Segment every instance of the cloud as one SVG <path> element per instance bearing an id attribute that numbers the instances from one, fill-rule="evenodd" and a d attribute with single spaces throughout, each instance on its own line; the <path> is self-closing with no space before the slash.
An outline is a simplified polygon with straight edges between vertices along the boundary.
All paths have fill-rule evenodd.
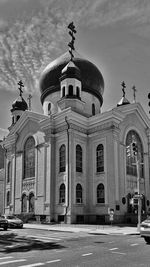
<path id="1" fill-rule="evenodd" d="M 9 131 L 5 129 L 0 128 L 0 140 L 3 140 L 4 137 L 7 136 Z"/>
<path id="2" fill-rule="evenodd" d="M 25 86 L 25 90 L 32 93 L 38 86 L 38 81 L 40 73 L 47 64 L 65 51 L 67 50 L 67 45 L 69 38 L 67 32 L 67 25 L 72 21 L 74 21 L 77 28 L 83 26 L 89 28 L 97 28 L 105 26 L 110 27 L 119 23 L 126 26 L 135 32 L 145 35 L 149 32 L 148 24 L 150 23 L 150 19 L 149 15 L 150 11 L 150 4 L 149 0 L 142 1 L 140 0 L 112 0 L 114 1 L 106 0 L 55 0 L 40 0 L 37 2 L 41 4 L 41 9 L 38 13 L 21 20 L 22 19 L 16 20 L 13 25 L 8 24 L 3 21 L 0 21 L 0 83 L 2 88 L 9 90 L 16 90 L 16 85 L 19 79 L 23 79 Z"/>

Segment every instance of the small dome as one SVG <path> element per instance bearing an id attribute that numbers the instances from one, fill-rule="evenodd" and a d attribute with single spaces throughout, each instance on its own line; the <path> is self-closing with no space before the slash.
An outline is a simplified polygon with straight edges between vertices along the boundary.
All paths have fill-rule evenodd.
<path id="1" fill-rule="evenodd" d="M 43 104 L 45 97 L 46 97 L 50 94 L 56 91 L 60 91 L 60 79 L 62 75 L 62 70 L 66 67 L 69 62 L 70 66 L 72 63 L 74 64 L 73 69 L 78 70 L 76 69 L 77 67 L 80 71 L 82 86 L 82 90 L 90 93 L 96 96 L 99 100 L 102 106 L 103 101 L 103 97 L 102 97 L 104 90 L 104 80 L 102 75 L 98 68 L 92 63 L 85 59 L 83 59 L 75 50 L 74 55 L 73 62 L 70 61 L 70 54 L 71 53 L 67 52 L 49 64 L 44 70 L 41 75 L 40 81 L 41 101 Z M 68 71 L 73 67 L 69 66 Z"/>
<path id="2" fill-rule="evenodd" d="M 20 110 L 24 111 L 28 109 L 28 106 L 26 102 L 23 98 L 23 97 L 20 96 L 13 102 L 11 112 L 13 112 L 15 110 Z"/>
<path id="3" fill-rule="evenodd" d="M 62 80 L 66 78 L 76 78 L 80 80 L 81 80 L 81 76 L 80 69 L 75 65 L 73 61 L 69 61 L 69 63 L 62 69 L 61 74 L 62 74 L 60 78 L 60 80 Z"/>
<path id="4" fill-rule="evenodd" d="M 130 103 L 127 98 L 124 97 L 123 96 L 117 105 L 118 106 L 127 105 L 125 104 L 130 104 Z"/>

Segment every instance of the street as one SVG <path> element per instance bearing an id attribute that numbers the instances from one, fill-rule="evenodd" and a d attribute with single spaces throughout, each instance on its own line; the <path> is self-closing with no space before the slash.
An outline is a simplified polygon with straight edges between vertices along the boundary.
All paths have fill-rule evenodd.
<path id="1" fill-rule="evenodd" d="M 75 267 L 96 266 L 107 267 L 112 266 L 117 267 L 131 266 L 129 267 L 138 266 L 150 266 L 149 257 L 150 246 L 145 243 L 144 239 L 137 235 L 96 235 L 83 232 L 74 233 L 70 232 L 63 232 L 31 229 L 27 229 L 9 229 L 7 232 L 0 229 L 0 266 L 24 267 L 45 266 Z"/>

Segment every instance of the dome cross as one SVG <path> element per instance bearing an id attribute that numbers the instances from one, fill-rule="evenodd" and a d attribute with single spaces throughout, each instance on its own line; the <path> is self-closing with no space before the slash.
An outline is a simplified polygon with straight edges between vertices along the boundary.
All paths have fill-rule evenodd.
<path id="1" fill-rule="evenodd" d="M 18 88 L 20 92 L 20 97 L 22 97 L 22 93 L 23 93 L 22 87 L 24 87 L 22 80 L 21 79 L 18 83 L 18 85 L 21 87 Z"/>
<path id="2" fill-rule="evenodd" d="M 76 32 L 75 27 L 73 22 L 71 22 L 68 26 L 69 31 L 69 35 L 70 35 L 72 39 L 71 40 L 68 44 L 69 48 L 70 48 L 69 52 L 71 56 L 71 61 L 73 61 L 74 55 L 73 54 L 73 50 L 75 50 L 74 43 L 75 39 L 74 35 Z"/>

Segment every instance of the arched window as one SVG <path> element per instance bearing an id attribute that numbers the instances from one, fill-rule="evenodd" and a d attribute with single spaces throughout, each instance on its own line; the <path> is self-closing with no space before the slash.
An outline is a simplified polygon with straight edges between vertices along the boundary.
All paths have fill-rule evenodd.
<path id="1" fill-rule="evenodd" d="M 65 188 L 65 184 L 63 182 L 60 186 L 59 193 L 59 203 L 65 203 L 65 190 L 66 192 Z"/>
<path id="2" fill-rule="evenodd" d="M 66 171 L 66 148 L 64 144 L 60 147 L 59 154 L 60 166 L 59 170 L 60 168 L 60 172 L 62 172 Z"/>
<path id="3" fill-rule="evenodd" d="M 32 212 L 30 213 L 34 212 L 35 208 L 35 198 L 33 193 L 30 193 L 29 198 L 29 212 Z"/>
<path id="4" fill-rule="evenodd" d="M 80 145 L 77 145 L 76 148 L 76 171 L 78 172 L 82 172 L 82 149 Z"/>
<path id="5" fill-rule="evenodd" d="M 138 156 L 140 159 L 140 163 L 144 163 L 144 155 L 142 143 L 140 138 L 138 134 L 133 130 L 132 130 L 128 132 L 126 139 L 126 170 L 127 174 L 134 176 L 137 176 L 137 171 L 135 163 L 135 159 L 136 160 L 134 155 L 132 155 L 131 146 L 132 142 L 135 142 L 137 144 L 138 152 Z M 140 164 L 140 177 L 143 178 L 144 178 L 144 164 Z"/>
<path id="6" fill-rule="evenodd" d="M 27 213 L 27 197 L 24 193 L 22 196 L 22 204 L 21 211 L 25 213 L 26 211 Z"/>
<path id="7" fill-rule="evenodd" d="M 95 115 L 95 104 L 93 102 L 92 107 L 92 115 Z"/>
<path id="8" fill-rule="evenodd" d="M 65 86 L 63 86 L 62 91 L 62 97 L 65 97 Z"/>
<path id="9" fill-rule="evenodd" d="M 7 194 L 7 198 L 6 203 L 8 207 L 10 204 L 10 191 L 8 191 Z"/>
<path id="10" fill-rule="evenodd" d="M 11 161 L 8 162 L 7 176 L 7 183 L 9 183 L 11 179 Z"/>
<path id="11" fill-rule="evenodd" d="M 33 137 L 29 137 L 26 142 L 24 148 L 24 178 L 36 177 L 35 176 L 35 142 Z"/>
<path id="12" fill-rule="evenodd" d="M 76 203 L 82 203 L 83 202 L 82 195 L 82 188 L 81 184 L 78 183 L 76 186 Z"/>
<path id="13" fill-rule="evenodd" d="M 73 96 L 73 86 L 71 85 L 69 85 L 69 94 L 68 92 L 69 96 Z"/>
<path id="14" fill-rule="evenodd" d="M 50 115 L 51 111 L 51 103 L 48 103 L 48 115 Z"/>
<path id="15" fill-rule="evenodd" d="M 97 203 L 105 203 L 105 195 L 104 186 L 101 182 L 97 187 Z"/>
<path id="16" fill-rule="evenodd" d="M 76 95 L 79 99 L 80 95 L 80 90 L 78 86 L 76 88 Z"/>
<path id="17" fill-rule="evenodd" d="M 103 144 L 99 144 L 97 147 L 96 152 L 96 158 L 97 168 L 97 172 L 103 172 L 104 170 L 104 149 Z"/>

